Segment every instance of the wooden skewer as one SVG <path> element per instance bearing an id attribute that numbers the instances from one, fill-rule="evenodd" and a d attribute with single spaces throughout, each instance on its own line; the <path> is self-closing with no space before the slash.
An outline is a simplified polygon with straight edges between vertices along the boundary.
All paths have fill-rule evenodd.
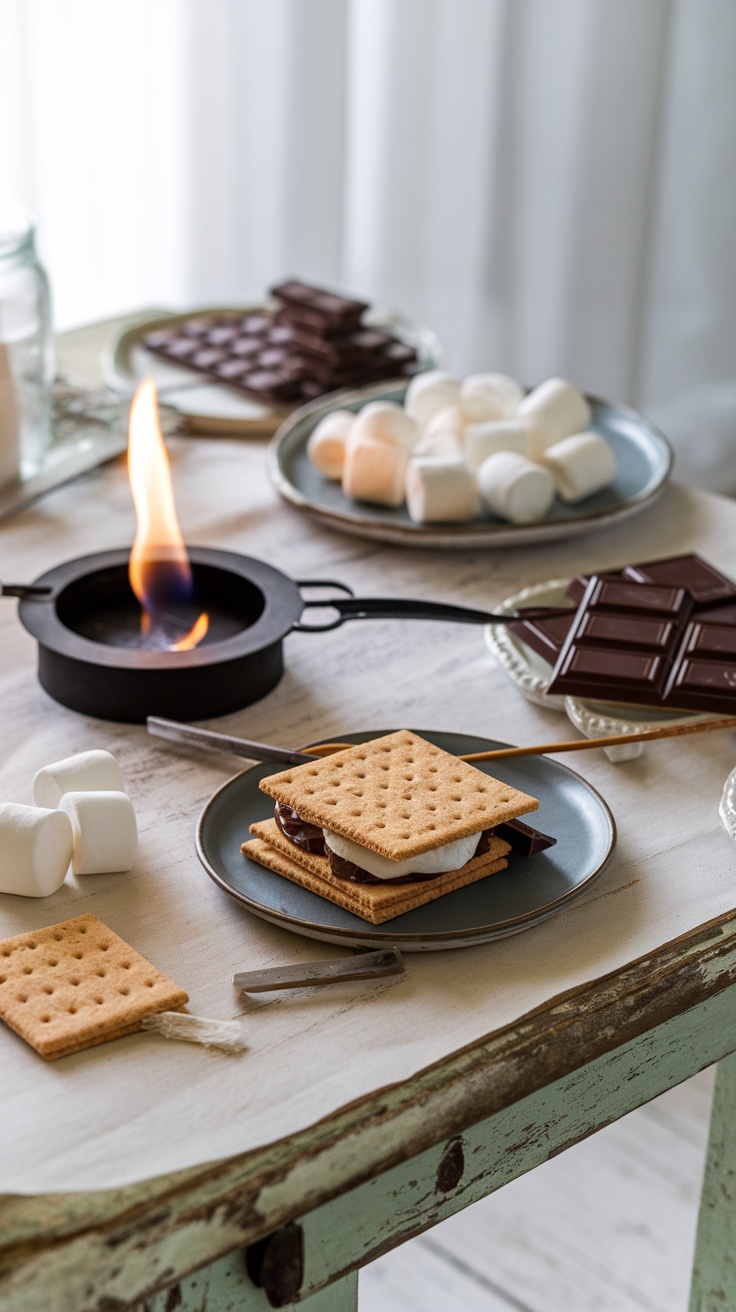
<path id="1" fill-rule="evenodd" d="M 580 739 L 518 747 L 511 747 L 461 755 L 459 759 L 469 762 L 546 754 L 588 750 L 688 735 L 736 728 L 736 717 L 727 717 L 716 720 L 687 722 L 629 734 L 621 734 L 589 739 Z M 317 756 L 324 756 L 346 749 L 355 744 L 331 743 L 302 749 L 306 753 Z"/>

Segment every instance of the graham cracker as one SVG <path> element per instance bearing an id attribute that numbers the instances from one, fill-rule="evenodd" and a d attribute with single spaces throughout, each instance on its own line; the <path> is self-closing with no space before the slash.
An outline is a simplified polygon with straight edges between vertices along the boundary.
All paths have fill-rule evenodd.
<path id="1" fill-rule="evenodd" d="M 262 779 L 259 786 L 264 792 L 294 808 L 303 820 L 328 829 L 395 861 L 414 856 L 537 809 L 539 801 L 448 753 L 405 729 Z"/>
<path id="2" fill-rule="evenodd" d="M 460 888 L 475 882 L 506 867 L 505 855 L 511 848 L 503 840 L 493 837 L 488 851 L 481 856 L 472 858 L 459 870 L 439 875 L 432 879 L 403 884 L 384 883 L 363 885 L 340 879 L 331 872 L 328 858 L 303 851 L 283 837 L 274 820 L 253 823 L 249 829 L 256 837 L 242 844 L 241 851 L 247 857 L 372 923 L 379 924 Z"/>
<path id="3" fill-rule="evenodd" d="M 138 1030 L 144 1017 L 181 1007 L 188 1001 L 187 993 L 157 969 L 94 915 L 85 914 L 49 927 L 0 941 L 0 1017 L 48 1061 Z"/>

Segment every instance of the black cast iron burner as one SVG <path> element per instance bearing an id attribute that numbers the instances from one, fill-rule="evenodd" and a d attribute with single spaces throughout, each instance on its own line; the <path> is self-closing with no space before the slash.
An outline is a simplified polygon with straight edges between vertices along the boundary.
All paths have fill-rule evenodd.
<path id="1" fill-rule="evenodd" d="M 516 614 L 499 615 L 441 603 L 394 598 L 355 598 L 347 585 L 331 580 L 294 580 L 259 559 L 216 549 L 187 547 L 194 579 L 197 611 L 207 610 L 210 621 L 206 637 L 192 650 L 148 650 L 140 636 L 141 609 L 128 580 L 129 551 L 125 549 L 85 556 L 54 568 L 29 585 L 0 585 L 0 595 L 20 597 L 19 616 L 24 626 L 38 641 L 40 683 L 54 699 L 75 711 L 114 721 L 143 723 L 149 715 L 181 720 L 206 719 L 236 711 L 260 699 L 273 689 L 283 674 L 283 638 L 290 632 L 323 632 L 338 627 L 348 619 L 389 618 L 439 619 L 473 624 L 506 623 Z M 305 610 L 329 608 L 336 614 L 313 624 L 299 622 Z M 332 589 L 346 595 L 327 598 L 304 598 L 303 589 Z M 533 614 L 541 618 L 547 611 L 535 610 Z"/>

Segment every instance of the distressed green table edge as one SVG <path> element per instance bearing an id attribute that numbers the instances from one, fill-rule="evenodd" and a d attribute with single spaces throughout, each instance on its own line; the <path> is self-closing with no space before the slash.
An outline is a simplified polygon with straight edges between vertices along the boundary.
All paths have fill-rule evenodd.
<path id="1" fill-rule="evenodd" d="M 736 982 L 736 910 L 576 992 L 554 998 L 541 1010 L 428 1068 L 402 1084 L 382 1089 L 291 1137 L 243 1155 L 110 1191 L 0 1198 L 0 1309 L 24 1310 L 40 1306 L 54 1280 L 65 1280 L 66 1306 L 78 1312 L 127 1308 L 194 1271 L 275 1231 L 482 1123 L 486 1124 L 517 1103 L 588 1067 L 728 992 Z M 602 1100 L 599 1118 L 577 1137 L 582 1137 L 736 1049 L 736 1023 L 699 1050 L 694 1049 L 676 1070 L 631 1092 L 630 1104 L 610 1112 Z M 413 1232 L 405 1216 L 382 1241 L 383 1252 L 434 1221 L 418 1222 Z M 125 1262 L 139 1273 L 122 1300 L 115 1292 Z M 345 1272 L 324 1270 L 323 1284 Z M 550 1142 L 547 1156 L 569 1145 Z M 736 991 L 728 995 L 736 1013 Z"/>

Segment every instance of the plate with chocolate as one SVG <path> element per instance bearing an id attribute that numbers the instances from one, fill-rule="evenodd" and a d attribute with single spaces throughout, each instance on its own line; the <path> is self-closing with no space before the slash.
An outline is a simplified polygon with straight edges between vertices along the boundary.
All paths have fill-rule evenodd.
<path id="1" fill-rule="evenodd" d="M 507 600 L 499 609 L 547 603 L 560 608 L 540 621 L 515 620 L 505 629 L 486 629 L 486 643 L 510 676 L 530 699 L 561 708 L 588 738 L 673 721 L 699 716 L 736 715 L 736 582 L 694 552 L 656 560 L 629 564 L 615 571 L 537 586 Z"/>
<path id="2" fill-rule="evenodd" d="M 130 393 L 145 375 L 155 377 L 162 400 L 185 418 L 187 428 L 200 433 L 271 435 L 290 412 L 303 403 L 335 391 L 383 379 L 395 379 L 437 365 L 443 353 L 435 334 L 397 313 L 380 311 L 360 301 L 291 279 L 271 288 L 266 304 L 208 307 L 182 314 L 145 315 L 130 323 L 103 354 L 103 371 L 111 388 Z"/>
<path id="3" fill-rule="evenodd" d="M 626 518 L 652 504 L 669 476 L 673 457 L 667 441 L 641 414 L 584 394 L 567 380 L 551 377 L 530 391 L 510 376 L 494 373 L 457 378 L 441 370 L 428 368 L 406 382 L 365 386 L 311 402 L 284 421 L 269 450 L 269 468 L 274 484 L 284 498 L 335 530 L 394 544 L 433 548 L 456 548 L 510 546 L 556 540 L 586 533 Z"/>
<path id="4" fill-rule="evenodd" d="M 256 766 L 236 776 L 215 793 L 201 815 L 197 831 L 197 854 L 209 876 L 229 895 L 259 917 L 309 937 L 350 946 L 400 945 L 404 950 L 427 951 L 475 945 L 520 932 L 564 908 L 601 874 L 612 856 L 616 832 L 613 818 L 602 796 L 570 769 L 543 756 L 473 763 L 461 756 L 504 746 L 475 736 L 404 729 L 345 735 L 346 749 L 276 773 L 267 765 Z"/>

